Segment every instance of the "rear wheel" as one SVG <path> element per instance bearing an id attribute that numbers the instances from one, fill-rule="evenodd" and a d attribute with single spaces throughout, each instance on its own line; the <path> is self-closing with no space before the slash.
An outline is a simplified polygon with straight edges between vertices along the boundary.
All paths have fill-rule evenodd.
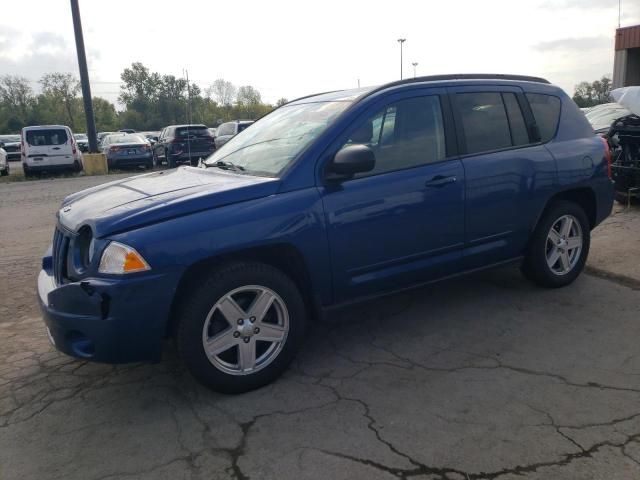
<path id="1" fill-rule="evenodd" d="M 589 252 L 590 240 L 590 226 L 584 210 L 578 205 L 572 202 L 560 201 L 551 206 L 542 217 L 532 236 L 522 269 L 526 277 L 538 285 L 550 288 L 558 288 L 572 283 L 583 270 Z"/>
<path id="2" fill-rule="evenodd" d="M 190 372 L 201 382 L 213 390 L 225 393 L 240 393 L 258 388 L 271 382 L 283 373 L 293 358 L 302 341 L 306 322 L 306 312 L 301 294 L 293 281 L 282 272 L 268 265 L 257 263 L 233 263 L 216 270 L 183 299 L 177 331 L 177 342 L 178 350 Z"/>

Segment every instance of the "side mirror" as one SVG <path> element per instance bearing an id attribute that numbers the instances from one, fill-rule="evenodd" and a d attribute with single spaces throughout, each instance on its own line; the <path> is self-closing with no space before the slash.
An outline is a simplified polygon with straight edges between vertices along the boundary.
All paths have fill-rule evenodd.
<path id="1" fill-rule="evenodd" d="M 349 178 L 356 174 L 371 171 L 375 166 L 375 155 L 371 148 L 365 145 L 359 144 L 345 147 L 338 151 L 329 166 L 328 171 L 341 178 Z"/>

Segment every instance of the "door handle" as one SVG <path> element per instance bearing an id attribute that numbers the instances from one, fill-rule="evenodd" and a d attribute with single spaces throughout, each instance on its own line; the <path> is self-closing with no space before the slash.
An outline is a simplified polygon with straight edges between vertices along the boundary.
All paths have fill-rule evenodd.
<path id="1" fill-rule="evenodd" d="M 431 188 L 439 188 L 444 186 L 448 184 L 454 183 L 458 180 L 456 176 L 446 176 L 438 175 L 425 182 L 425 186 Z"/>
<path id="2" fill-rule="evenodd" d="M 53 147 L 52 150 L 60 150 L 60 147 Z"/>

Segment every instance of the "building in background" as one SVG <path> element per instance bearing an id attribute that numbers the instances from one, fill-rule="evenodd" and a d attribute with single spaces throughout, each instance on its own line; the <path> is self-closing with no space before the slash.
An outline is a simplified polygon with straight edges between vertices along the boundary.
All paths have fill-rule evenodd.
<path id="1" fill-rule="evenodd" d="M 614 70 L 612 84 L 613 89 L 628 86 L 636 86 L 640 85 L 640 25 L 626 27 L 616 29 L 614 66 Z"/>

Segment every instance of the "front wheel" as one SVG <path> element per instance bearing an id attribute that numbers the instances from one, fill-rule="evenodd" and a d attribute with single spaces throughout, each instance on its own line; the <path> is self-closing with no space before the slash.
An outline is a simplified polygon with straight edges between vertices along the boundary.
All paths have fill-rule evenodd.
<path id="1" fill-rule="evenodd" d="M 177 335 L 178 350 L 190 372 L 201 382 L 213 390 L 225 393 L 240 393 L 255 389 L 270 383 L 283 373 L 293 358 L 302 341 L 306 322 L 306 312 L 301 294 L 293 281 L 279 270 L 268 265 L 257 263 L 233 263 L 214 271 L 182 300 Z"/>
<path id="2" fill-rule="evenodd" d="M 531 238 L 528 250 L 523 264 L 522 271 L 528 279 L 541 286 L 551 288 L 558 288 L 572 283 L 583 270 L 588 255 L 590 244 L 590 225 L 584 210 L 576 203 L 565 201 L 559 201 L 551 206 L 542 217 Z"/>

